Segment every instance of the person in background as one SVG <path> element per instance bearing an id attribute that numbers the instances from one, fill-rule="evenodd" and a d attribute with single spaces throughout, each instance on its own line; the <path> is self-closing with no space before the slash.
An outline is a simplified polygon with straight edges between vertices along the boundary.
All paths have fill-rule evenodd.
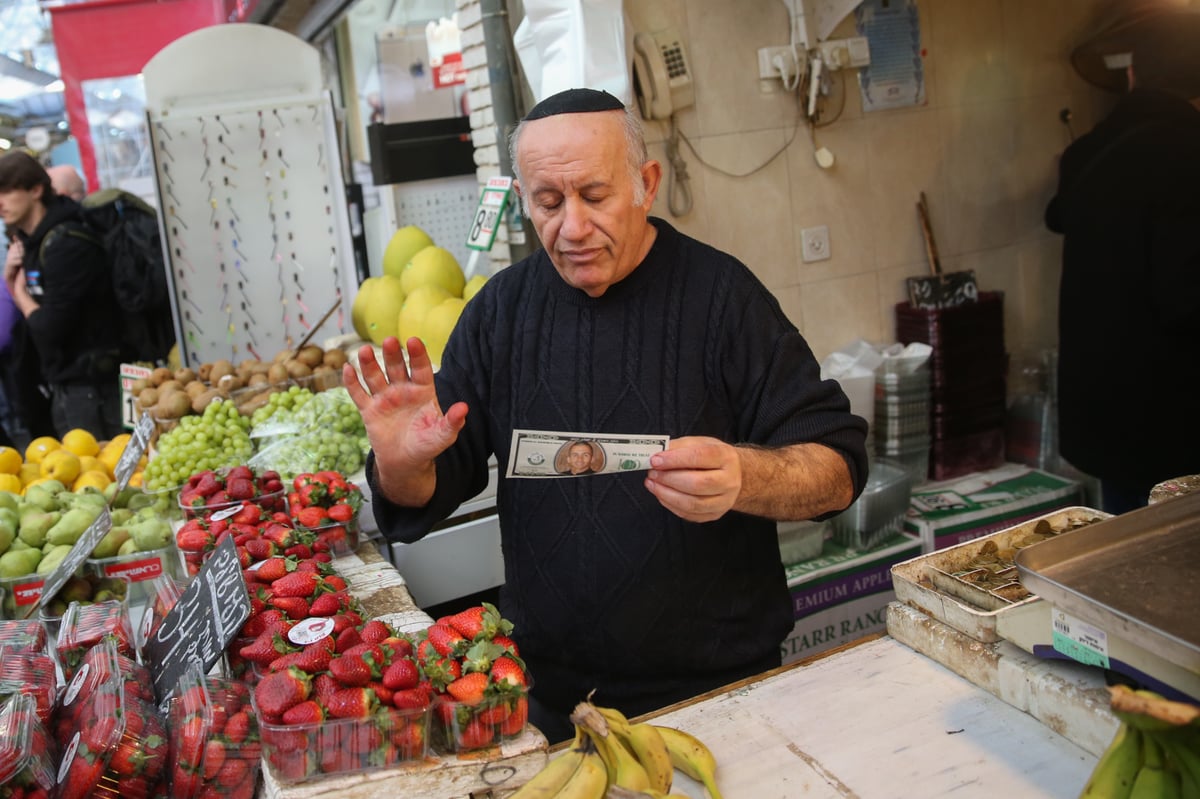
<path id="1" fill-rule="evenodd" d="M 1072 465 L 1100 481 L 1102 509 L 1116 515 L 1146 505 L 1152 486 L 1166 479 L 1200 473 L 1200 425 L 1193 378 L 1196 345 L 1200 335 L 1200 127 L 1200 13 L 1175 10 L 1143 18 L 1124 33 L 1130 47 L 1129 88 L 1106 118 L 1067 148 L 1061 157 L 1057 192 L 1045 211 L 1048 229 L 1064 235 L 1059 304 L 1058 401 L 1061 455 Z"/>
<path id="2" fill-rule="evenodd" d="M 85 183 L 73 165 L 68 164 L 49 166 L 46 170 L 50 176 L 52 187 L 57 194 L 68 197 L 77 202 L 82 201 L 86 195 Z"/>
<path id="3" fill-rule="evenodd" d="M 492 277 L 463 310 L 435 377 L 423 343 L 408 339 L 409 368 L 396 338 L 384 340 L 382 365 L 368 346 L 360 351 L 361 374 L 345 369 L 345 381 L 364 418 L 372 449 L 367 468 L 379 529 L 392 541 L 414 542 L 487 484 L 489 455 L 506 464 L 514 429 L 670 435 L 669 448 L 652 456 L 650 470 L 561 479 L 500 479 L 497 502 L 505 570 L 499 609 L 509 618 L 531 676 L 530 721 L 555 742 L 572 736 L 568 713 L 595 688 L 594 701 L 635 716 L 775 667 L 794 620 L 774 520 L 825 518 L 851 505 L 867 480 L 866 427 L 835 380 L 821 380 L 815 355 L 773 297 L 744 264 L 648 215 L 661 181 L 661 165 L 647 157 L 639 118 L 607 92 L 574 88 L 539 102 L 514 131 L 511 145 L 517 188 L 544 248 Z"/>
<path id="4" fill-rule="evenodd" d="M 3 394 L 4 406 L 0 422 L 4 430 L 5 445 L 24 450 L 32 439 L 41 436 L 51 436 L 55 433 L 50 411 L 49 390 L 42 377 L 36 351 L 28 338 L 25 320 L 5 286 L 0 292 L 0 390 Z M 10 242 L 10 232 L 4 229 L 4 241 Z"/>
<path id="5" fill-rule="evenodd" d="M 13 238 L 7 253 L 4 270 L 5 285 L 23 319 L 26 329 L 18 356 L 27 360 L 34 352 L 50 390 L 52 422 L 59 438 L 73 428 L 84 428 L 103 441 L 122 432 L 119 383 L 121 357 L 119 311 L 111 285 L 106 256 L 99 241 L 84 232 L 79 203 L 55 193 L 46 170 L 29 154 L 16 150 L 0 157 L 0 214 Z"/>

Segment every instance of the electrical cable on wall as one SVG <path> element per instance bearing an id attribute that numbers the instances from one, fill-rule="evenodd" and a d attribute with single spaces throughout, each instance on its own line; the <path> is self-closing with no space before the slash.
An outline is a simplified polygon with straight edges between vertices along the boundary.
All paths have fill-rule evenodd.
<path id="1" fill-rule="evenodd" d="M 666 153 L 669 166 L 668 179 L 668 206 L 671 214 L 677 217 L 685 215 L 691 211 L 693 202 L 686 162 L 679 150 L 679 142 L 681 135 L 677 125 L 676 115 L 672 113 L 670 117 L 670 134 L 666 144 Z M 677 194 L 680 201 L 677 206 Z"/>

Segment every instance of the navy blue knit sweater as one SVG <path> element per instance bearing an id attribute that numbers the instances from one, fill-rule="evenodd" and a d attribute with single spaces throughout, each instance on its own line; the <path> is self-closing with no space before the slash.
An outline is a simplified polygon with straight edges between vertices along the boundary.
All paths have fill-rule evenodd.
<path id="1" fill-rule="evenodd" d="M 866 478 L 865 421 L 849 413 L 849 402 L 835 381 L 823 381 L 810 349 L 770 294 L 743 264 L 654 218 L 659 235 L 646 259 L 626 278 L 595 299 L 563 282 L 543 250 L 495 275 L 466 307 L 450 341 L 435 382 L 443 408 L 460 399 L 469 405 L 467 425 L 454 446 L 437 460 L 437 494 L 424 510 L 405 510 L 378 499 L 373 503 L 380 529 L 389 539 L 412 542 L 485 486 L 488 455 L 507 464 L 512 429 L 716 437 L 728 442 L 769 445 L 819 441 L 844 454 L 859 493 Z M 795 623 L 773 522 L 735 512 L 707 524 L 687 523 L 664 509 L 643 486 L 644 472 L 566 479 L 501 479 L 497 495 L 506 577 L 500 600 L 542 701 L 567 711 L 595 687 L 597 700 L 634 708 L 659 705 L 664 697 L 689 696 L 779 661 L 779 644 Z"/>

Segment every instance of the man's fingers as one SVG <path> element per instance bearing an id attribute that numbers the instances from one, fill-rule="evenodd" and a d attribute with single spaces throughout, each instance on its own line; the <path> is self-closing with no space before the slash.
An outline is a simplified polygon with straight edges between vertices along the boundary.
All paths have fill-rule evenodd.
<path id="1" fill-rule="evenodd" d="M 406 342 L 409 359 L 409 368 L 412 380 L 417 383 L 426 384 L 433 384 L 433 369 L 425 345 L 419 338 L 411 337 Z"/>

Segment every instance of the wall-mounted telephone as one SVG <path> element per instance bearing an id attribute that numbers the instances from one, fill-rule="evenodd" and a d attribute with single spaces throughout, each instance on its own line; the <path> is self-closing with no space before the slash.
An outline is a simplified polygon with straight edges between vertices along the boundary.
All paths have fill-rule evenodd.
<path id="1" fill-rule="evenodd" d="M 635 94 L 643 119 L 668 119 L 674 111 L 694 104 L 694 91 L 690 68 L 682 39 L 670 28 L 653 33 L 639 32 L 634 35 L 634 57 L 633 68 Z"/>

